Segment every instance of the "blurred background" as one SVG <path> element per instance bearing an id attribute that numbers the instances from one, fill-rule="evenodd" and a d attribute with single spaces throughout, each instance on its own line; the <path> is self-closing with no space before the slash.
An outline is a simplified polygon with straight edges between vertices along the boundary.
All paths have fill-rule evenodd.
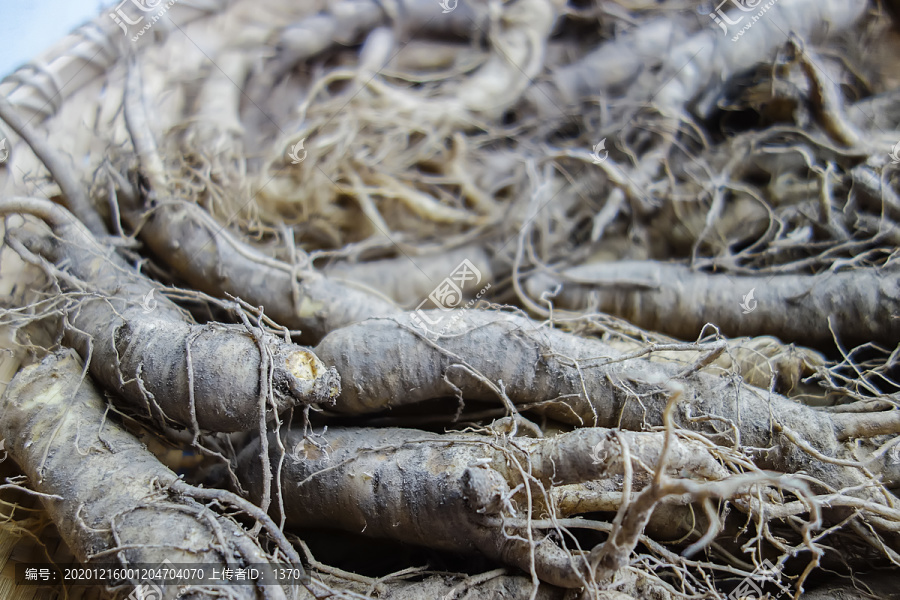
<path id="1" fill-rule="evenodd" d="M 41 54 L 45 50 L 83 22 L 94 17 L 107 2 L 96 0 L 3 0 L 2 17 L 0 21 L 0 40 L 3 40 L 3 46 L 0 50 L 0 78 L 5 77 L 22 64 Z"/>

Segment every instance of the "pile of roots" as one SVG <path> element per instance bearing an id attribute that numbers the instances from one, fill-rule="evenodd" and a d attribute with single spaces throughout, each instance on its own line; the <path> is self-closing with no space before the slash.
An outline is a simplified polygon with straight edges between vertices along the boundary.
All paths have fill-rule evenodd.
<path id="1" fill-rule="evenodd" d="M 6 536 L 62 541 L 72 561 L 89 566 L 197 565 L 233 569 L 267 565 L 255 582 L 129 578 L 46 588 L 51 596 L 138 598 L 357 598 L 686 599 L 892 597 L 900 578 L 900 270 L 900 29 L 897 4 L 872 0 L 656 0 L 353 0 L 294 2 L 279 0 L 135 2 L 103 14 L 0 83 L 0 213 L 4 220 L 0 263 L 2 358 L 0 524 Z"/>

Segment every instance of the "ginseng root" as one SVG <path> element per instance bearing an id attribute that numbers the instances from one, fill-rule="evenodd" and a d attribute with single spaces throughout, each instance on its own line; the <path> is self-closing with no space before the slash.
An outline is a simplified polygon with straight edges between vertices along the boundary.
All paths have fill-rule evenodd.
<path id="1" fill-rule="evenodd" d="M 594 586 L 597 580 L 618 570 L 634 548 L 644 527 L 627 525 L 634 510 L 624 510 L 626 526 L 616 535 L 607 554 L 622 554 L 610 565 L 590 566 L 588 554 L 558 544 L 546 536 L 546 530 L 580 526 L 568 517 L 577 512 L 604 510 L 596 502 L 602 482 L 627 479 L 625 497 L 633 485 L 644 489 L 631 503 L 639 507 L 645 491 L 655 493 L 651 508 L 667 497 L 685 494 L 698 500 L 744 495 L 752 485 L 775 483 L 804 488 L 800 481 L 757 474 L 735 476 L 714 457 L 709 444 L 660 432 L 629 432 L 587 427 L 546 439 L 500 437 L 467 433 L 437 434 L 407 429 L 329 428 L 320 435 L 306 436 L 302 428 L 285 432 L 284 443 L 294 455 L 283 463 L 281 477 L 286 523 L 300 527 L 328 527 L 455 552 L 478 553 L 531 573 L 542 581 L 564 587 Z M 258 470 L 259 440 L 247 447 L 238 459 L 238 474 L 256 498 L 263 492 Z M 582 502 L 570 502 L 557 493 L 562 487 L 569 496 L 580 486 Z M 647 469 L 655 469 L 662 482 L 658 488 L 647 482 Z M 642 513 L 643 525 L 650 519 L 652 508 Z M 681 473 L 692 473 L 693 481 L 680 480 Z M 273 466 L 280 459 L 272 452 Z"/>
<path id="2" fill-rule="evenodd" d="M 559 308 L 578 310 L 594 304 L 595 309 L 621 317 L 639 326 L 689 340 L 696 339 L 707 322 L 716 325 L 727 335 L 776 335 L 783 340 L 821 346 L 831 345 L 836 337 L 841 343 L 854 345 L 875 341 L 895 347 L 900 341 L 900 271 L 863 268 L 812 275 L 787 274 L 746 276 L 730 276 L 693 271 L 688 266 L 650 261 L 620 261 L 580 266 L 567 270 L 559 277 L 547 274 L 533 276 L 527 283 L 528 293 L 536 298 L 561 286 L 552 301 Z"/>
<path id="3" fill-rule="evenodd" d="M 662 424 L 662 414 L 673 385 L 683 394 L 673 417 L 679 427 L 698 432 L 721 446 L 746 448 L 759 467 L 785 473 L 804 472 L 830 491 L 861 486 L 850 494 L 884 505 L 887 493 L 877 478 L 895 479 L 898 475 L 877 457 L 847 442 L 855 437 L 871 438 L 900 434 L 900 411 L 833 413 L 797 403 L 781 395 L 744 384 L 739 380 L 699 371 L 700 366 L 719 355 L 723 348 L 705 345 L 706 355 L 692 367 L 645 359 L 650 350 L 623 354 L 599 340 L 580 338 L 513 314 L 469 309 L 454 318 L 433 310 L 431 318 L 448 320 L 445 335 L 420 331 L 410 315 L 373 319 L 332 332 L 316 348 L 317 356 L 336 367 L 342 378 L 342 391 L 334 406 L 339 412 L 361 414 L 437 398 L 502 402 L 509 408 L 534 409 L 561 421 L 580 426 L 618 427 L 636 431 Z M 886 530 L 896 530 L 896 524 L 880 520 L 875 513 L 866 515 Z"/>
<path id="4" fill-rule="evenodd" d="M 63 539 L 79 561 L 86 565 L 159 567 L 165 560 L 182 567 L 203 565 L 234 568 L 275 562 L 235 520 L 218 513 L 192 497 L 192 488 L 159 462 L 139 440 L 111 419 L 103 397 L 84 376 L 83 366 L 74 351 L 66 350 L 48 356 L 40 363 L 23 368 L 11 382 L 0 402 L 0 439 L 6 439 L 6 450 L 28 477 Z M 180 597 L 194 600 L 219 598 L 284 600 L 290 596 L 271 580 L 255 585 L 223 585 L 210 582 L 188 588 Z M 177 585 L 164 584 L 164 599 L 173 599 L 180 593 Z M 205 490 L 198 490 L 197 498 L 205 500 Z M 120 589 L 115 597 L 122 598 L 128 593 Z M 277 532 L 271 521 L 267 521 L 270 531 Z"/>
<path id="5" fill-rule="evenodd" d="M 56 180 L 64 197 L 68 207 L 85 225 L 95 235 L 107 234 L 107 230 L 102 218 L 92 204 L 83 184 L 66 164 L 64 158 L 48 141 L 41 138 L 5 97 L 0 96 L 0 118 L 28 143 L 36 155 L 44 164 Z"/>
<path id="6" fill-rule="evenodd" d="M 260 415 L 271 409 L 278 413 L 298 404 L 328 403 L 340 389 L 339 378 L 333 369 L 329 369 L 308 349 L 282 340 L 248 323 L 243 326 L 210 323 L 203 325 L 193 324 L 179 307 L 161 295 L 154 297 L 155 285 L 132 268 L 111 249 L 100 245 L 74 217 L 62 208 L 48 201 L 23 198 L 0 201 L 0 214 L 20 213 L 38 216 L 51 226 L 54 236 L 38 235 L 21 228 L 8 232 L 7 239 L 16 248 L 43 266 L 73 298 L 67 309 L 64 343 L 76 349 L 89 362 L 91 374 L 106 388 L 120 392 L 131 407 L 146 412 L 146 416 L 171 422 L 194 431 L 244 431 L 260 427 Z"/>
<path id="7" fill-rule="evenodd" d="M 149 189 L 147 206 L 127 182 L 120 182 L 119 198 L 123 217 L 138 231 L 138 236 L 156 256 L 176 274 L 195 288 L 217 297 L 233 294 L 256 306 L 264 306 L 267 315 L 283 326 L 301 331 L 303 341 L 314 342 L 330 330 L 374 315 L 395 313 L 397 309 L 392 303 L 375 295 L 331 280 L 320 273 L 306 270 L 272 259 L 231 235 L 196 204 L 180 202 L 169 196 L 167 176 L 148 122 L 142 98 L 140 73 L 133 65 L 127 77 L 124 105 L 126 121 L 141 165 L 141 173 Z"/>
<path id="8" fill-rule="evenodd" d="M 452 274 L 459 265 L 466 261 L 478 272 L 474 274 L 480 283 L 493 280 L 490 260 L 485 249 L 471 245 L 434 254 L 408 256 L 402 255 L 396 258 L 362 262 L 342 262 L 327 266 L 322 270 L 330 278 L 364 285 L 385 295 L 401 306 L 413 307 L 427 297 L 441 281 Z M 461 290 L 463 298 L 470 297 L 474 291 L 471 285 Z"/>

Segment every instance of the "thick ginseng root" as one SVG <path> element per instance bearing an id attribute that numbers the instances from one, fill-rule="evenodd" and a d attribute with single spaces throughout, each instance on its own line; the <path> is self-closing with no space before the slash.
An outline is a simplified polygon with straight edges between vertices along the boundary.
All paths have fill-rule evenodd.
<path id="1" fill-rule="evenodd" d="M 237 567 L 272 563 L 272 559 L 240 525 L 191 497 L 192 488 L 159 462 L 139 440 L 111 419 L 105 400 L 89 380 L 83 377 L 83 366 L 74 351 L 66 350 L 48 356 L 40 363 L 23 368 L 11 382 L 0 402 L 0 439 L 6 439 L 6 450 L 26 475 L 69 548 L 80 562 L 89 565 L 157 567 L 167 561 L 179 567 Z M 181 597 L 193 600 L 220 598 L 223 594 L 236 600 L 263 599 L 282 600 L 291 596 L 270 580 L 262 585 L 224 585 L 208 582 L 190 587 Z M 179 585 L 162 584 L 164 598 L 169 600 L 179 595 Z M 116 598 L 123 598 L 131 589 L 118 591 Z M 204 490 L 199 490 L 198 499 L 204 499 Z M 146 594 L 150 584 L 142 584 Z"/>
<path id="2" fill-rule="evenodd" d="M 571 268 L 559 275 L 541 274 L 528 279 L 526 288 L 534 298 L 556 291 L 551 301 L 560 308 L 578 310 L 594 305 L 593 309 L 619 316 L 639 326 L 689 340 L 696 339 L 705 325 L 710 322 L 728 336 L 776 335 L 784 341 L 823 346 L 832 344 L 835 338 L 842 343 L 852 345 L 875 341 L 894 347 L 900 342 L 900 320 L 892 317 L 900 313 L 900 271 L 864 268 L 810 275 L 784 274 L 776 275 L 732 276 L 694 271 L 684 265 L 651 261 L 619 261 L 612 263 L 598 263 Z"/>
<path id="3" fill-rule="evenodd" d="M 160 260 L 196 289 L 217 297 L 235 295 L 255 306 L 264 306 L 266 314 L 281 325 L 301 331 L 304 342 L 316 342 L 331 330 L 374 316 L 396 313 L 399 309 L 390 301 L 311 270 L 294 269 L 288 264 L 269 258 L 221 228 L 197 205 L 171 203 L 155 207 L 142 222 L 143 207 L 131 210 L 123 203 L 123 215 L 140 228 L 139 237 Z"/>
<path id="4" fill-rule="evenodd" d="M 436 434 L 410 429 L 329 428 L 320 435 L 305 438 L 303 429 L 286 430 L 283 441 L 293 455 L 283 462 L 280 482 L 286 522 L 291 526 L 341 529 L 454 552 L 477 553 L 535 574 L 543 581 L 563 587 L 581 587 L 592 578 L 584 555 L 557 545 L 541 531 L 551 527 L 526 525 L 526 516 L 568 518 L 568 509 L 591 511 L 589 498 L 582 503 L 552 503 L 550 490 L 557 486 L 611 479 L 632 473 L 630 465 L 658 465 L 664 449 L 664 435 L 659 432 L 627 432 L 588 427 L 547 439 L 515 438 L 514 444 L 499 437 L 471 434 Z M 706 444 L 693 440 L 675 437 L 668 446 L 665 471 L 676 477 L 687 471 L 700 480 L 718 482 L 726 480 L 730 473 L 712 454 Z M 238 476 L 257 501 L 263 493 L 258 464 L 259 440 L 247 446 L 238 458 Z M 282 461 L 274 449 L 270 454 L 274 468 Z"/>
<path id="5" fill-rule="evenodd" d="M 886 492 L 870 473 L 892 480 L 896 472 L 886 468 L 881 460 L 857 447 L 853 439 L 900 434 L 900 411 L 836 413 L 801 405 L 779 394 L 746 385 L 742 381 L 699 371 L 700 365 L 720 354 L 714 346 L 706 346 L 707 354 L 695 367 L 647 360 L 649 350 L 623 354 L 600 340 L 580 338 L 517 315 L 472 309 L 452 316 L 434 310 L 428 316 L 446 326 L 443 336 L 417 329 L 413 315 L 373 319 L 332 332 L 316 348 L 317 356 L 336 367 L 342 378 L 342 390 L 334 408 L 342 413 L 363 414 L 437 398 L 506 402 L 541 411 L 553 418 L 579 426 L 617 427 L 637 431 L 662 424 L 662 413 L 674 389 L 682 396 L 673 413 L 677 426 L 701 433 L 720 446 L 745 448 L 758 467 L 785 473 L 805 472 L 831 491 L 860 486 L 850 494 L 884 504 Z M 877 520 L 878 507 L 870 516 L 878 526 L 892 531 L 897 525 Z"/>
<path id="6" fill-rule="evenodd" d="M 32 199 L 12 199 L 0 203 L 0 213 L 19 212 L 39 216 L 53 228 L 54 237 L 37 235 L 23 229 L 12 231 L 9 239 L 26 254 L 32 252 L 57 265 L 61 271 L 48 267 L 64 289 L 74 293 L 66 312 L 65 343 L 90 360 L 90 372 L 106 388 L 118 391 L 131 406 L 151 417 L 165 420 L 193 430 L 240 431 L 258 428 L 261 414 L 272 403 L 277 413 L 297 404 L 328 403 L 340 389 L 339 378 L 308 349 L 291 343 L 256 328 L 215 323 L 194 325 L 177 305 L 158 293 L 152 282 L 135 271 L 111 249 L 100 245 L 67 211 L 49 202 Z"/>

